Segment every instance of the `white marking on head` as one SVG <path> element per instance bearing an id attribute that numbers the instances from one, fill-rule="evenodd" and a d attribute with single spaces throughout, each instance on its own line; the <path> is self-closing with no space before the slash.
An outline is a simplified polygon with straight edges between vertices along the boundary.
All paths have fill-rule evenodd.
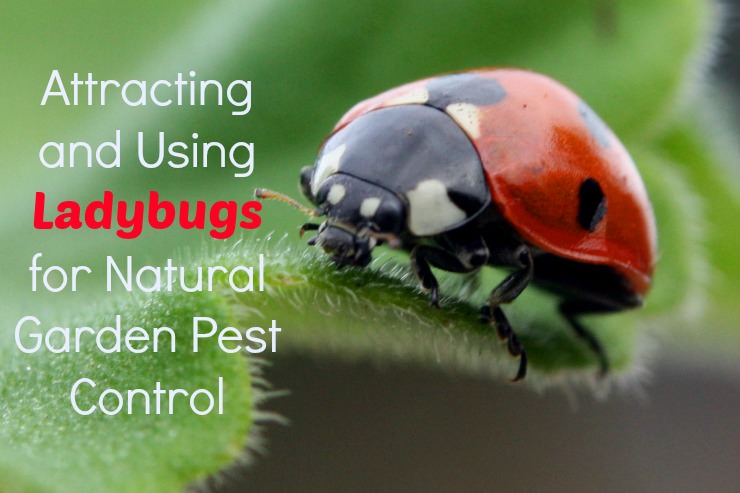
<path id="1" fill-rule="evenodd" d="M 328 194 L 327 199 L 333 206 L 340 202 L 345 195 L 346 194 L 346 190 L 344 186 L 340 184 L 335 184 L 331 186 Z"/>
<path id="2" fill-rule="evenodd" d="M 360 207 L 360 215 L 366 218 L 370 218 L 373 217 L 379 206 L 381 202 L 381 199 L 376 197 L 371 197 L 363 200 Z"/>
<path id="3" fill-rule="evenodd" d="M 427 236 L 437 234 L 462 221 L 466 218 L 466 213 L 458 207 L 449 199 L 446 186 L 439 180 L 430 179 L 420 182 L 416 188 L 406 193 L 409 203 L 409 228 L 412 233 L 418 236 Z"/>
<path id="4" fill-rule="evenodd" d="M 327 178 L 338 171 L 341 158 L 346 149 L 346 145 L 343 144 L 324 154 L 316 166 L 311 184 L 311 191 L 312 195 L 316 195 L 320 187 Z"/>
<path id="5" fill-rule="evenodd" d="M 475 105 L 467 103 L 455 103 L 447 106 L 446 111 L 464 130 L 471 138 L 480 138 L 480 116 L 479 108 Z"/>
<path id="6" fill-rule="evenodd" d="M 384 102 L 382 106 L 390 106 L 412 104 L 423 104 L 427 102 L 429 98 L 429 92 L 423 87 L 418 87 Z"/>

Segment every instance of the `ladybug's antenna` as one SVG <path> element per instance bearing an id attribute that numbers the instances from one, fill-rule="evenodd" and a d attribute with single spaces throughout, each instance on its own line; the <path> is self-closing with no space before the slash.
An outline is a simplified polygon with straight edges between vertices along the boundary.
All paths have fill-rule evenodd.
<path id="1" fill-rule="evenodd" d="M 279 200 L 291 206 L 310 217 L 320 217 L 320 211 L 306 207 L 301 204 L 294 199 L 281 193 L 262 188 L 257 188 L 255 191 L 255 197 L 259 199 Z"/>

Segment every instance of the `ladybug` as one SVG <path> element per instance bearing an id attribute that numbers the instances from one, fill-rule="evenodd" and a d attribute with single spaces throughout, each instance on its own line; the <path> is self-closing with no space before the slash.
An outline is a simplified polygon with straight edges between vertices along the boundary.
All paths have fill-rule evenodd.
<path id="1" fill-rule="evenodd" d="M 439 287 L 431 267 L 458 273 L 472 273 L 486 265 L 510 269 L 510 274 L 493 289 L 481 314 L 507 343 L 509 353 L 521 359 L 514 381 L 526 376 L 527 356 L 501 306 L 514 301 L 531 282 L 559 297 L 559 313 L 598 358 L 601 376 L 607 373 L 609 364 L 600 341 L 579 321 L 581 315 L 614 312 L 639 307 L 650 287 L 656 258 L 656 227 L 645 188 L 632 159 L 620 141 L 587 104 L 567 88 L 547 76 L 519 69 L 485 69 L 433 77 L 403 85 L 356 104 L 343 116 L 321 146 L 315 164 L 302 169 L 300 183 L 303 194 L 317 207 L 308 213 L 325 219 L 321 224 L 305 223 L 300 231 L 318 231 L 308 243 L 322 248 L 338 266 L 367 266 L 374 248 L 383 244 L 409 251 L 411 266 L 434 306 L 439 306 Z M 256 196 L 292 201 L 281 194 L 260 189 Z"/>

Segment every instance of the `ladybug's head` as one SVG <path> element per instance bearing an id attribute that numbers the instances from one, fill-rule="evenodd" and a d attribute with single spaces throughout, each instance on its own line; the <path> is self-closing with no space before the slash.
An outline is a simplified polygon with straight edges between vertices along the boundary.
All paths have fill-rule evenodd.
<path id="1" fill-rule="evenodd" d="M 327 220 L 319 226 L 318 235 L 312 238 L 307 242 L 311 245 L 316 245 L 321 247 L 331 258 L 337 266 L 354 266 L 363 267 L 370 263 L 371 259 L 371 251 L 377 243 L 374 239 L 359 236 L 354 232 L 346 229 L 338 225 L 329 223 Z"/>
<path id="2" fill-rule="evenodd" d="M 400 244 L 399 236 L 404 228 L 405 210 L 402 202 L 396 195 L 376 185 L 349 175 L 337 173 L 320 180 L 314 176 L 316 167 L 305 167 L 301 176 L 301 187 L 305 196 L 317 206 L 317 215 L 326 217 L 325 221 L 319 225 L 307 223 L 302 230 L 317 230 L 318 234 L 309 240 L 309 244 L 321 247 L 338 266 L 365 266 L 370 262 L 372 249 L 379 244 L 387 243 L 393 246 Z"/>
<path id="3" fill-rule="evenodd" d="M 301 229 L 301 235 L 307 231 L 317 231 L 317 235 L 311 238 L 308 243 L 322 248 L 338 266 L 352 266 L 365 267 L 371 260 L 371 253 L 374 247 L 384 243 L 392 247 L 400 246 L 400 236 L 404 228 L 406 214 L 403 202 L 393 193 L 376 185 L 349 175 L 338 173 L 333 174 L 316 183 L 315 176 L 316 166 L 304 167 L 301 177 L 301 188 L 305 196 L 316 205 L 316 209 L 306 208 L 294 200 L 282 194 L 263 189 L 257 189 L 255 193 L 257 198 L 282 200 L 312 217 L 326 217 L 322 223 L 305 223 Z"/>

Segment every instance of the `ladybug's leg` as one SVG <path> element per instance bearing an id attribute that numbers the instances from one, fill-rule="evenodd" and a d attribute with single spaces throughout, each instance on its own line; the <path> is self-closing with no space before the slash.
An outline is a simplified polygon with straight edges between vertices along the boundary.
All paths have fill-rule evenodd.
<path id="1" fill-rule="evenodd" d="M 430 292 L 430 302 L 432 306 L 439 307 L 439 284 L 430 267 L 427 257 L 431 252 L 431 248 L 422 246 L 415 246 L 410 253 L 410 258 L 412 267 L 423 288 Z"/>
<path id="2" fill-rule="evenodd" d="M 304 223 L 301 227 L 299 231 L 299 235 L 302 239 L 306 231 L 315 231 L 319 229 L 320 225 L 319 224 L 311 223 Z"/>
<path id="3" fill-rule="evenodd" d="M 559 308 L 561 313 L 564 317 L 577 336 L 586 342 L 586 343 L 598 359 L 600 368 L 599 375 L 601 377 L 605 376 L 609 370 L 609 362 L 603 347 L 600 342 L 589 329 L 582 324 L 577 318 L 580 315 L 590 313 L 604 313 L 616 310 L 613 307 L 585 301 L 571 301 L 562 302 Z"/>
<path id="4" fill-rule="evenodd" d="M 507 318 L 499 306 L 494 308 L 490 308 L 493 321 L 499 337 L 507 343 L 507 349 L 512 356 L 520 358 L 520 364 L 516 376 L 510 381 L 515 382 L 521 380 L 526 376 L 527 366 L 527 357 L 524 349 L 510 325 Z"/>
<path id="5" fill-rule="evenodd" d="M 506 316 L 500 306 L 501 304 L 508 303 L 516 299 L 527 286 L 533 277 L 533 259 L 528 247 L 521 245 L 512 251 L 507 263 L 519 268 L 508 276 L 495 287 L 489 297 L 488 304 L 482 308 L 483 318 L 492 322 L 501 338 L 506 341 L 508 350 L 511 355 L 520 358 L 519 368 L 516 375 L 511 381 L 518 381 L 525 377 L 527 369 L 527 359 L 525 351 L 511 327 Z"/>
<path id="6" fill-rule="evenodd" d="M 430 265 L 446 271 L 458 273 L 469 273 L 477 271 L 489 261 L 489 250 L 482 238 L 478 236 L 452 237 L 453 236 L 438 238 L 437 246 L 418 245 L 411 250 L 411 261 L 413 269 L 424 288 L 430 292 L 432 306 L 439 306 L 438 283 L 431 270 Z"/>
<path id="7" fill-rule="evenodd" d="M 520 268 L 508 276 L 496 286 L 489 297 L 489 306 L 493 307 L 502 304 L 512 302 L 527 287 L 533 276 L 533 261 L 532 256 L 528 247 L 521 245 L 515 249 L 512 253 L 509 265 Z"/>

